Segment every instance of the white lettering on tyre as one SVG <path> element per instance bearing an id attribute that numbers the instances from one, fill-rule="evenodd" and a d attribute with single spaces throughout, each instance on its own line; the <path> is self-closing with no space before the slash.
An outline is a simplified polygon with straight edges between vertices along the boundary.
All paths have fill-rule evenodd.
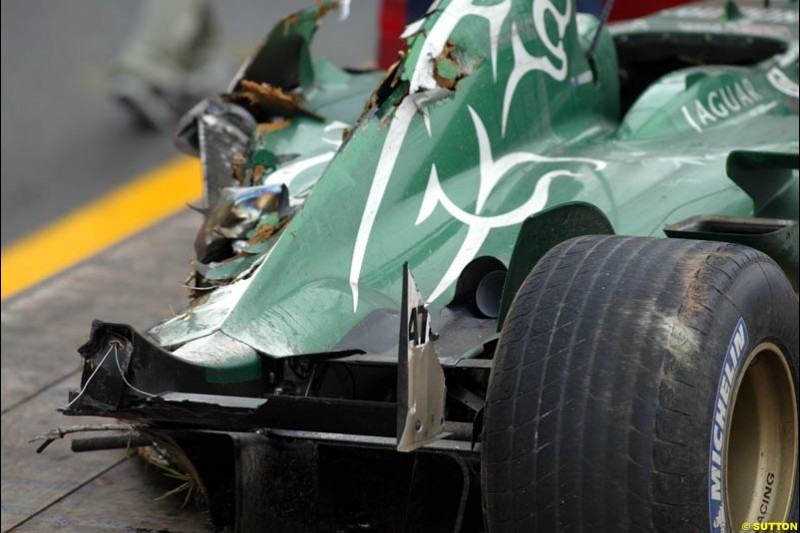
<path id="1" fill-rule="evenodd" d="M 726 513 L 724 505 L 723 489 L 725 485 L 723 460 L 728 426 L 730 420 L 730 409 L 731 393 L 734 386 L 741 359 L 745 356 L 749 340 L 747 329 L 744 320 L 740 318 L 729 342 L 725 356 L 715 399 L 714 415 L 711 428 L 708 483 L 709 489 L 709 512 L 712 533 L 723 533 L 728 531 L 726 523 Z"/>

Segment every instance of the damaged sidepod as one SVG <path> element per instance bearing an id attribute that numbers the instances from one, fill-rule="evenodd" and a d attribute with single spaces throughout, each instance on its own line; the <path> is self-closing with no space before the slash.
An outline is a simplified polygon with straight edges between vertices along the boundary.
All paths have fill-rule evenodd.
<path id="1" fill-rule="evenodd" d="M 195 241 L 195 250 L 197 258 L 202 264 L 229 258 L 242 241 L 248 244 L 254 244 L 247 241 L 259 233 L 263 235 L 266 228 L 276 228 L 289 214 L 288 192 L 285 186 L 275 185 L 261 185 L 261 186 L 237 188 L 224 188 L 215 207 L 208 213 Z"/>
<path id="2" fill-rule="evenodd" d="M 136 443 L 155 449 L 202 492 L 215 524 L 239 531 L 374 531 L 471 533 L 505 531 L 611 530 L 633 522 L 648 530 L 721 528 L 744 512 L 713 500 L 715 527 L 706 505 L 666 507 L 648 488 L 664 487 L 663 472 L 684 472 L 667 488 L 682 501 L 705 501 L 709 463 L 725 494 L 730 469 L 708 459 L 713 391 L 761 390 L 772 420 L 794 421 L 797 390 L 797 298 L 788 280 L 798 281 L 798 4 L 746 9 L 736 21 L 716 21 L 719 5 L 683 7 L 609 29 L 606 21 L 578 11 L 573 0 L 441 0 L 403 34 L 408 46 L 388 72 L 342 68 L 310 55 L 310 43 L 323 15 L 340 4 L 325 0 L 279 21 L 225 92 L 196 106 L 180 125 L 176 143 L 202 160 L 206 190 L 185 307 L 141 334 L 128 325 L 96 322 L 82 353 L 81 387 L 72 392 L 64 414 L 121 419 Z M 797 431 L 787 429 L 763 451 L 776 472 L 796 472 Z M 769 286 L 746 294 L 759 308 L 751 313 L 706 279 L 726 284 L 737 271 L 755 276 L 735 287 Z M 741 371 L 723 361 L 730 353 L 743 370 L 756 346 L 777 365 L 755 365 L 751 387 L 733 385 Z M 789 502 L 772 508 L 775 522 L 788 516 L 795 477 L 782 479 Z M 659 454 L 665 427 L 690 443 Z M 637 493 L 637 509 L 619 519 L 613 503 Z M 746 442 L 741 458 L 762 445 L 743 433 L 723 442 Z M 759 476 L 754 472 L 738 495 L 759 493 Z M 720 337 L 690 333 L 692 323 L 705 324 Z M 764 325 L 793 317 L 794 325 L 768 331 Z M 80 447 L 118 446 L 120 435 Z M 730 322 L 702 314 L 737 312 Z M 651 469 L 652 456 L 669 465 Z M 761 465 L 761 455 L 743 465 Z"/>

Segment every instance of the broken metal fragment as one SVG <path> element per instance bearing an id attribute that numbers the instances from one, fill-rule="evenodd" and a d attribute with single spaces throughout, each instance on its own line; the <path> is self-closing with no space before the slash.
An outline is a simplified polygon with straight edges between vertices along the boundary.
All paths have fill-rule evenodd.
<path id="1" fill-rule="evenodd" d="M 259 83 L 248 80 L 242 80 L 238 91 L 222 96 L 225 101 L 237 103 L 249 109 L 259 122 L 267 122 L 276 117 L 292 117 L 298 115 L 304 115 L 320 120 L 324 120 L 321 116 L 302 106 L 303 97 L 302 93 L 295 91 L 288 92 L 281 88 L 265 83 Z"/>
<path id="2" fill-rule="evenodd" d="M 264 133 L 278 131 L 287 127 L 291 126 L 291 120 L 282 119 L 267 123 L 262 123 L 258 125 L 258 134 L 263 135 Z"/>
<path id="3" fill-rule="evenodd" d="M 248 232 L 256 228 L 260 220 L 267 215 L 274 215 L 279 220 L 288 214 L 288 196 L 286 187 L 282 185 L 261 185 L 261 186 L 238 188 L 223 188 L 218 203 L 208 215 L 195 240 L 195 251 L 198 260 L 203 263 L 223 260 L 233 255 L 232 245 L 234 241 L 249 239 Z"/>
<path id="4" fill-rule="evenodd" d="M 190 155 L 199 156 L 202 162 L 205 188 L 205 206 L 213 206 L 217 202 L 221 188 L 233 185 L 234 164 L 238 157 L 243 155 L 254 131 L 257 127 L 257 123 L 251 114 L 239 105 L 212 98 L 200 102 L 181 119 L 175 134 L 174 142 L 178 149 Z"/>
<path id="5" fill-rule="evenodd" d="M 226 381 L 246 381 L 260 378 L 261 366 L 258 354 L 249 346 L 230 337 L 219 330 L 210 335 L 187 342 L 172 352 L 174 356 L 184 361 L 205 366 L 206 370 L 206 377 L 211 380 Z M 176 393 L 169 393 L 164 395 L 165 399 L 175 398 Z"/>
<path id="6" fill-rule="evenodd" d="M 71 451 L 76 453 L 114 449 L 132 449 L 150 445 L 151 441 L 146 437 L 129 434 L 116 435 L 86 438 L 73 439 L 71 442 Z"/>

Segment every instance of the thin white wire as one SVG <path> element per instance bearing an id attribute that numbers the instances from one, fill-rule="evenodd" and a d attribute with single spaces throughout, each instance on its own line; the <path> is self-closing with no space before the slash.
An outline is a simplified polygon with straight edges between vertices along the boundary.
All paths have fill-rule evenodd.
<path id="1" fill-rule="evenodd" d="M 103 364 L 110 353 L 113 346 L 110 345 L 108 350 L 99 363 L 95 369 L 89 377 L 83 387 L 79 392 L 77 396 L 66 405 L 65 409 L 67 409 L 84 394 L 88 386 Z"/>
<path id="2" fill-rule="evenodd" d="M 118 353 L 117 346 L 116 344 L 112 345 L 114 350 L 116 363 L 121 377 L 125 384 L 133 390 L 145 396 L 150 397 L 156 397 L 156 394 L 149 393 L 137 388 L 130 383 L 126 378 L 122 369 L 118 357 Z"/>

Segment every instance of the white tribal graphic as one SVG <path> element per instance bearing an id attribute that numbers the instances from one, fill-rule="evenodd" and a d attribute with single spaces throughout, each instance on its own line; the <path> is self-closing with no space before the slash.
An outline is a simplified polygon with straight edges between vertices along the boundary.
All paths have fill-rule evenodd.
<path id="1" fill-rule="evenodd" d="M 359 281 L 368 242 L 377 214 L 410 124 L 418 111 L 422 112 L 430 136 L 430 129 L 425 103 L 443 95 L 429 96 L 443 90 L 437 86 L 434 74 L 435 58 L 441 54 L 453 30 L 462 19 L 469 16 L 477 16 L 488 20 L 493 81 L 497 81 L 497 56 L 500 33 L 511 10 L 511 0 L 488 6 L 476 5 L 470 0 L 453 0 L 440 15 L 427 35 L 411 78 L 409 94 L 396 109 L 379 158 L 354 246 L 349 279 L 353 298 L 353 310 L 357 312 Z M 428 185 L 416 223 L 424 223 L 439 203 L 456 219 L 468 225 L 469 229 L 464 242 L 444 276 L 427 300 L 432 302 L 455 281 L 463 268 L 475 257 L 491 229 L 518 224 L 546 206 L 550 183 L 559 176 L 578 176 L 566 170 L 552 170 L 541 176 L 530 199 L 517 208 L 505 214 L 485 217 L 480 214 L 493 189 L 510 169 L 524 163 L 557 163 L 564 162 L 590 164 L 598 171 L 606 166 L 600 160 L 575 158 L 550 158 L 528 152 L 512 152 L 494 160 L 490 140 L 482 121 L 474 109 L 468 107 L 478 140 L 480 181 L 475 214 L 469 213 L 455 205 L 441 187 L 435 165 L 431 169 Z M 549 57 L 532 56 L 526 49 L 519 35 L 516 23 L 511 24 L 511 36 L 514 65 L 506 85 L 502 106 L 502 132 L 504 136 L 511 103 L 522 78 L 530 72 L 540 71 L 558 81 L 566 79 L 569 68 L 563 37 L 572 18 L 572 0 L 567 0 L 565 12 L 561 13 L 550 0 L 532 0 L 533 25 L 543 45 L 557 61 L 557 67 Z M 558 41 L 552 42 L 545 29 L 545 16 L 549 13 L 556 21 Z"/>
<path id="2" fill-rule="evenodd" d="M 475 214 L 469 213 L 456 206 L 443 190 L 439 181 L 435 165 L 432 167 L 428 185 L 416 223 L 418 225 L 428 218 L 434 210 L 437 204 L 441 204 L 452 216 L 469 227 L 465 241 L 439 284 L 429 297 L 429 301 L 433 301 L 456 280 L 464 268 L 475 256 L 492 229 L 519 224 L 532 214 L 544 208 L 548 199 L 550 183 L 560 176 L 576 176 L 580 175 L 563 169 L 546 172 L 537 182 L 533 193 L 527 201 L 513 210 L 500 215 L 490 216 L 479 216 L 491 192 L 503 176 L 513 168 L 521 164 L 530 163 L 585 163 L 593 166 L 595 170 L 602 170 L 606 165 L 602 161 L 588 158 L 548 157 L 526 152 L 511 152 L 494 161 L 490 140 L 481 119 L 473 109 L 468 106 L 476 132 L 478 143 L 480 162 L 480 181 Z"/>

